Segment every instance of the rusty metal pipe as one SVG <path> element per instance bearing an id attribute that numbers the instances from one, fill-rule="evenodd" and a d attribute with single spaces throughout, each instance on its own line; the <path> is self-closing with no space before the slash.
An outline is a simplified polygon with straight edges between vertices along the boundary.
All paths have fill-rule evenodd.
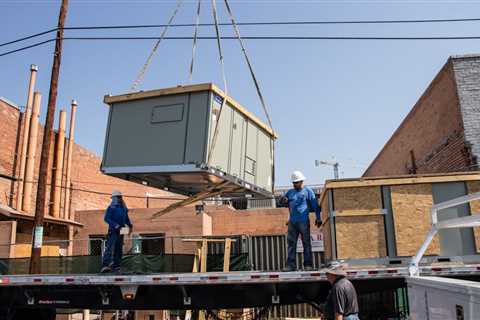
<path id="1" fill-rule="evenodd" d="M 74 142 L 74 138 L 75 120 L 78 103 L 74 100 L 72 100 L 71 105 L 71 109 L 69 130 L 69 134 L 67 152 L 66 168 L 65 191 L 64 219 L 74 220 L 74 216 L 71 212 L 70 204 L 71 190 L 71 171 L 73 151 Z"/>
<path id="2" fill-rule="evenodd" d="M 34 92 L 33 107 L 30 124 L 30 136 L 27 157 L 25 173 L 25 177 L 24 181 L 20 181 L 23 183 L 23 190 L 24 194 L 22 204 L 22 210 L 26 212 L 30 212 L 31 208 L 33 188 L 34 177 L 35 161 L 37 149 L 38 140 L 39 118 L 41 102 L 42 95 L 38 92 Z"/>
<path id="3" fill-rule="evenodd" d="M 60 112 L 58 132 L 57 135 L 57 142 L 56 146 L 54 170 L 52 187 L 53 193 L 51 204 L 51 215 L 58 218 L 60 217 L 61 194 L 62 184 L 63 165 L 64 159 L 65 134 L 66 120 L 66 114 L 65 110 L 61 110 Z"/>
<path id="4" fill-rule="evenodd" d="M 21 210 L 23 206 L 24 187 L 25 175 L 26 163 L 27 151 L 29 143 L 30 137 L 30 125 L 31 119 L 34 90 L 36 81 L 36 77 L 38 69 L 36 65 L 32 64 L 30 67 L 30 77 L 26 107 L 23 124 L 24 129 L 22 143 L 19 172 L 18 180 L 19 178 L 18 187 L 16 198 L 17 199 L 16 206 L 17 210 Z"/>

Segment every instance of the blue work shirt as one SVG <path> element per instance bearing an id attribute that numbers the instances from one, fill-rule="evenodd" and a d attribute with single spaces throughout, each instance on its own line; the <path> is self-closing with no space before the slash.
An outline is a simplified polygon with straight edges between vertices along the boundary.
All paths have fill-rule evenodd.
<path id="1" fill-rule="evenodd" d="M 111 204 L 107 209 L 105 213 L 104 220 L 109 226 L 109 230 L 118 230 L 123 227 L 127 226 L 132 227 L 128 214 L 128 209 L 124 206 L 120 204 L 115 205 Z"/>
<path id="2" fill-rule="evenodd" d="M 318 205 L 317 200 L 313 191 L 308 187 L 303 187 L 301 190 L 291 189 L 284 195 L 288 199 L 288 203 L 290 214 L 290 222 L 305 222 L 309 220 L 309 214 L 310 208 L 314 210 L 316 214 L 316 219 L 319 220 L 321 219 L 321 210 Z"/>

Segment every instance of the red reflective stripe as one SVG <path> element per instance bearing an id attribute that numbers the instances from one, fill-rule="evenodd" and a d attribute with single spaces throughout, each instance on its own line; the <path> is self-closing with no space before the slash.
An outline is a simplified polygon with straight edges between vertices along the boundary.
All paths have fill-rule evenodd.
<path id="1" fill-rule="evenodd" d="M 398 273 L 398 270 L 388 270 L 387 273 Z"/>
<path id="2" fill-rule="evenodd" d="M 32 282 L 42 282 L 42 279 L 38 278 L 36 278 L 32 280 L 34 281 Z"/>
<path id="3" fill-rule="evenodd" d="M 251 279 L 260 279 L 261 278 L 260 275 L 253 275 L 252 274 Z"/>
<path id="4" fill-rule="evenodd" d="M 68 282 L 74 282 L 74 278 L 66 278 L 65 281 Z"/>
<path id="5" fill-rule="evenodd" d="M 153 277 L 152 280 L 155 281 L 161 281 L 162 278 L 158 277 Z"/>
<path id="6" fill-rule="evenodd" d="M 124 278 L 115 278 L 114 281 L 119 282 L 124 281 Z"/>
<path id="7" fill-rule="evenodd" d="M 177 277 L 170 277 L 169 280 L 172 281 L 178 281 L 179 278 Z"/>
<path id="8" fill-rule="evenodd" d="M 207 278 L 210 280 L 217 280 L 220 278 L 217 276 L 211 276 Z"/>
<path id="9" fill-rule="evenodd" d="M 272 274 L 274 275 L 269 275 L 269 278 L 274 279 L 279 278 L 279 275 L 277 274 Z"/>
<path id="10" fill-rule="evenodd" d="M 2 278 L 0 281 L 1 284 L 8 284 L 10 282 L 9 278 Z"/>
<path id="11" fill-rule="evenodd" d="M 439 272 L 443 270 L 442 268 L 432 268 L 431 270 L 434 272 Z"/>
<path id="12" fill-rule="evenodd" d="M 310 275 L 313 277 L 317 277 L 321 276 L 321 273 L 311 273 Z"/>
<path id="13" fill-rule="evenodd" d="M 356 272 L 347 272 L 347 275 L 355 275 L 358 273 Z"/>
<path id="14" fill-rule="evenodd" d="M 378 271 L 372 270 L 367 272 L 369 273 L 367 274 L 378 274 Z"/>

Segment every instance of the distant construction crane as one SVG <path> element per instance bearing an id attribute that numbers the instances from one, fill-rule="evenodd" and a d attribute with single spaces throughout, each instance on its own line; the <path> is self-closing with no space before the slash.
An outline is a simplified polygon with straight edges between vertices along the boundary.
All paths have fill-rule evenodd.
<path id="1" fill-rule="evenodd" d="M 334 162 L 319 160 L 315 160 L 315 166 L 318 167 L 321 165 L 323 165 L 332 166 L 334 171 L 334 179 L 339 179 L 339 164 L 338 162 Z"/>

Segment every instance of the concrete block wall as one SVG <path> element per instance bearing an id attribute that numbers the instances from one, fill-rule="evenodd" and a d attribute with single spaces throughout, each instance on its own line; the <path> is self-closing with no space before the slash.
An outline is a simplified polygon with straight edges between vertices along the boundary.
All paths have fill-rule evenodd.
<path id="1" fill-rule="evenodd" d="M 480 151 L 478 111 L 475 115 L 475 108 L 478 108 L 480 83 L 480 55 L 466 59 L 457 57 L 451 57 L 439 72 L 412 109 L 395 131 L 366 171 L 363 176 L 367 177 L 396 175 L 413 173 L 414 165 L 411 158 L 411 150 L 413 152 L 417 169 L 415 173 L 434 173 L 467 171 L 475 167 L 475 154 Z"/>

